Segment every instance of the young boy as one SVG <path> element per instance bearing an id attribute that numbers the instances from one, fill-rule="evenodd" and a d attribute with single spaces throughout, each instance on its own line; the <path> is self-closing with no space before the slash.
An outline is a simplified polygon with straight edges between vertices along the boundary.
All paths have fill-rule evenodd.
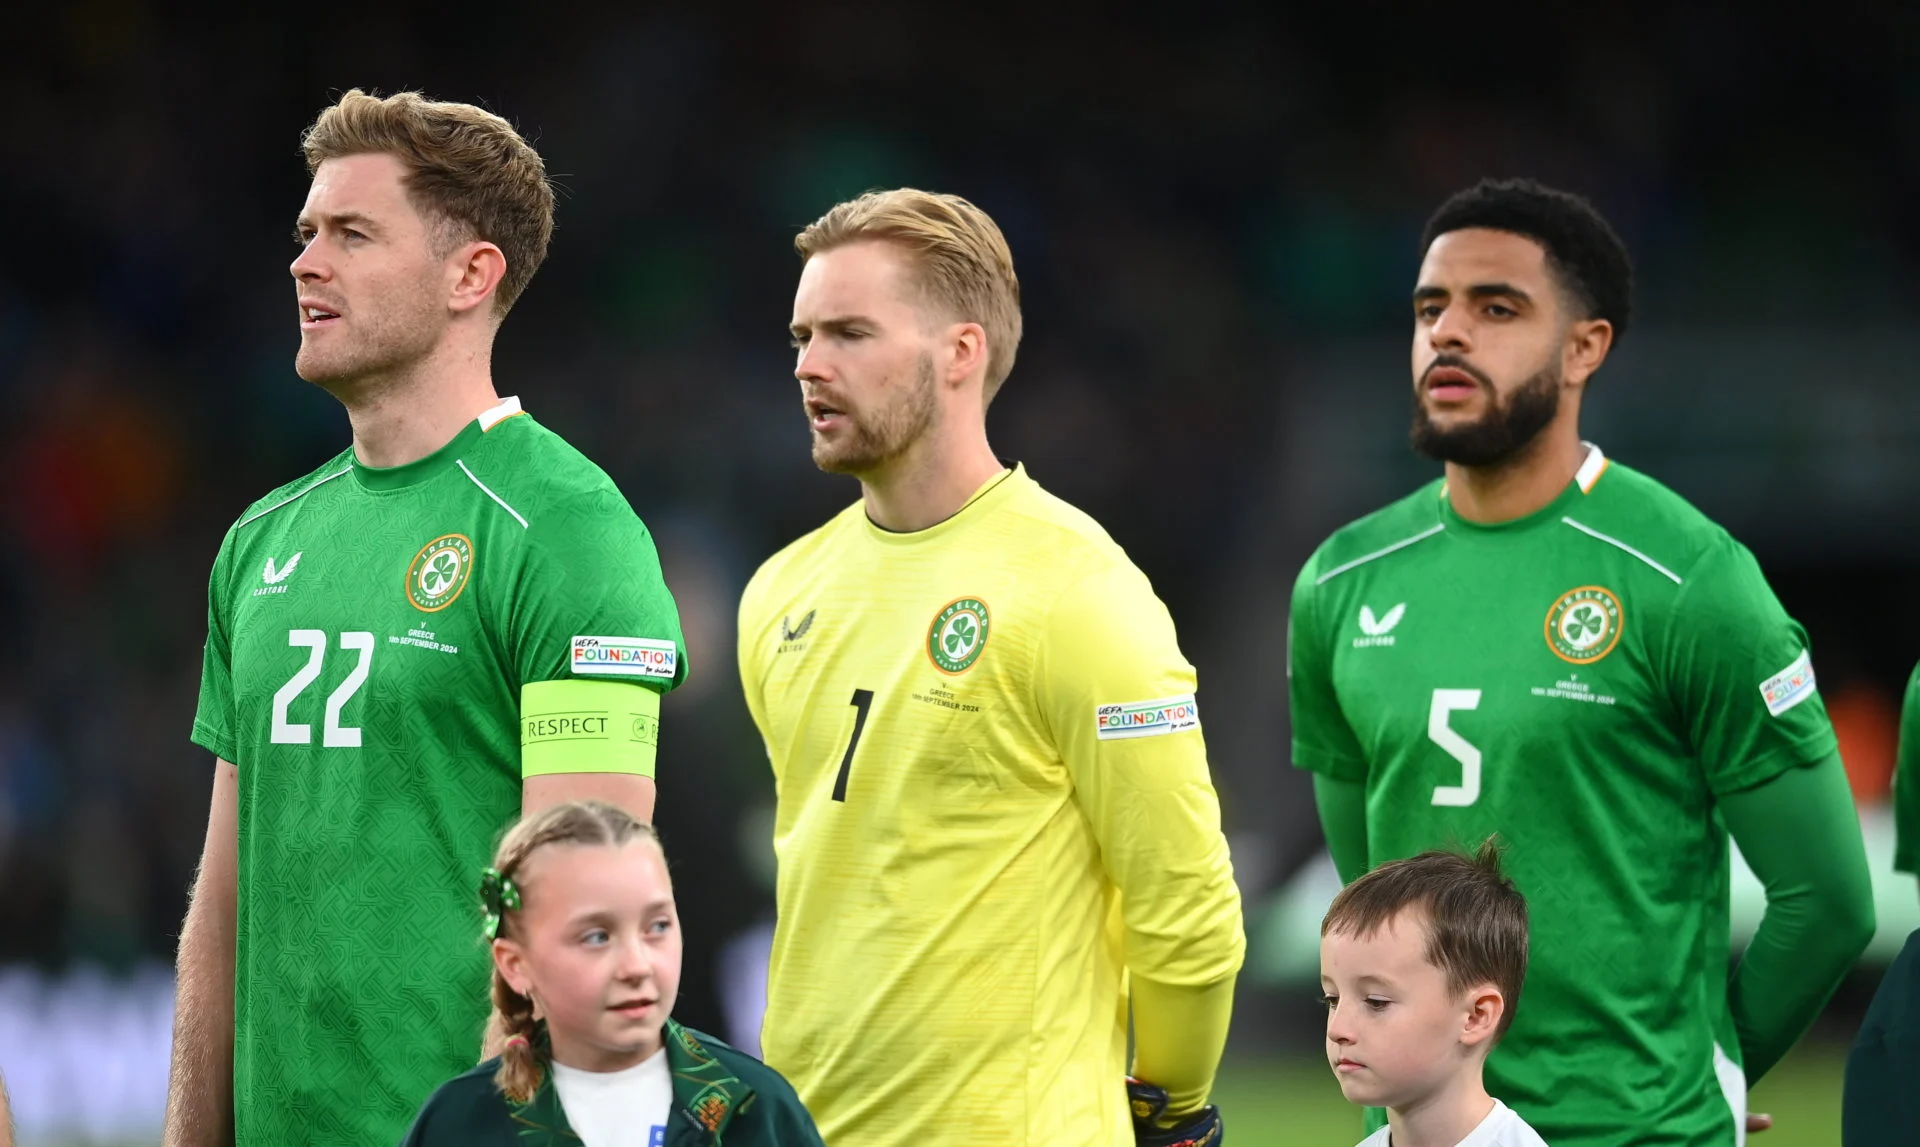
<path id="1" fill-rule="evenodd" d="M 1359 1147 L 1545 1147 L 1544 1141 L 1519 1115 L 1486 1093 L 1481 1074 L 1487 1055 L 1512 1021 L 1526 968 L 1528 947 L 1527 908 L 1523 897 L 1501 871 L 1498 847 L 1490 837 L 1473 856 L 1435 851 L 1382 865 L 1343 888 L 1330 907 L 1322 926 L 1321 981 L 1328 1009 L 1327 1054 L 1345 1096 L 1352 1102 L 1387 1108 L 1389 1124 L 1364 1140 Z"/>

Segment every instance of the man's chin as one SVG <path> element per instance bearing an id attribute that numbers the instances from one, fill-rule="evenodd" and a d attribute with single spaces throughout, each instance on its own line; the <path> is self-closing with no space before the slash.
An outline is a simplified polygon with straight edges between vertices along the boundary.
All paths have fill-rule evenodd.
<path id="1" fill-rule="evenodd" d="M 823 472 L 858 476 L 874 468 L 875 462 L 870 453 L 848 445 L 829 442 L 816 435 L 813 441 L 811 455 L 816 467 Z"/>
<path id="2" fill-rule="evenodd" d="M 330 387 L 349 381 L 356 374 L 348 365 L 319 355 L 311 355 L 304 353 L 297 354 L 294 366 L 295 372 L 301 379 L 317 386 Z"/>

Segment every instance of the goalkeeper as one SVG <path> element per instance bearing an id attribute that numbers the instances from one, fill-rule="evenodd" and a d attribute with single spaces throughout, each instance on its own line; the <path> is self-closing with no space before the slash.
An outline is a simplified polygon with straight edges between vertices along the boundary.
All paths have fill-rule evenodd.
<path id="1" fill-rule="evenodd" d="M 1172 620 L 1145 577 L 1097 524 L 994 455 L 986 440 L 985 406 L 1011 367 L 1021 330 L 1018 287 L 1005 239 L 985 212 L 957 197 L 899 188 L 840 204 L 799 235 L 803 266 L 791 330 L 816 465 L 859 479 L 861 500 L 767 561 L 744 593 L 739 633 L 743 688 L 777 779 L 778 910 L 762 1044 L 768 1062 L 792 1082 L 829 1143 L 876 1147 L 943 1147 L 977 1143 L 1118 1147 L 1136 1141 L 1122 1085 L 1130 1002 L 1138 1076 L 1165 1090 L 1137 1087 L 1140 1144 L 1215 1143 L 1220 1125 L 1205 1101 L 1225 1038 L 1243 945 L 1240 907 L 1206 758 L 1192 667 L 1180 653 Z"/>

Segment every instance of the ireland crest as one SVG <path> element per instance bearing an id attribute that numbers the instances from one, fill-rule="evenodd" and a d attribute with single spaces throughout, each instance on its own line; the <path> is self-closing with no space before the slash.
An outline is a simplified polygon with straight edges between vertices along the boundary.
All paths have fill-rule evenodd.
<path id="1" fill-rule="evenodd" d="M 989 614 L 985 603 L 975 598 L 961 598 L 947 605 L 937 614 L 931 625 L 927 640 L 927 652 L 935 667 L 945 674 L 954 675 L 963 673 L 973 665 L 983 651 L 989 635 Z"/>
<path id="2" fill-rule="evenodd" d="M 1555 655 L 1570 663 L 1583 665 L 1598 661 L 1610 653 L 1618 642 L 1623 622 L 1621 603 L 1613 592 L 1600 586 L 1587 586 L 1568 591 L 1560 595 L 1549 609 L 1545 624 L 1546 642 Z"/>
<path id="3" fill-rule="evenodd" d="M 470 577 L 473 560 L 472 543 L 462 534 L 448 534 L 430 541 L 419 550 L 408 569 L 406 580 L 406 592 L 408 599 L 415 608 L 427 612 L 436 612 L 447 607 L 461 594 Z"/>

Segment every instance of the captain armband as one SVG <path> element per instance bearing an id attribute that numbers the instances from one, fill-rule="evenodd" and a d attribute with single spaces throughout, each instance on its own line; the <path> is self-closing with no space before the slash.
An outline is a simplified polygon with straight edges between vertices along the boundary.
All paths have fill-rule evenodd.
<path id="1" fill-rule="evenodd" d="M 645 686 L 619 681 L 564 679 L 528 683 L 522 687 L 521 705 L 522 778 L 563 773 L 619 773 L 654 777 L 659 725 L 660 694 Z"/>

